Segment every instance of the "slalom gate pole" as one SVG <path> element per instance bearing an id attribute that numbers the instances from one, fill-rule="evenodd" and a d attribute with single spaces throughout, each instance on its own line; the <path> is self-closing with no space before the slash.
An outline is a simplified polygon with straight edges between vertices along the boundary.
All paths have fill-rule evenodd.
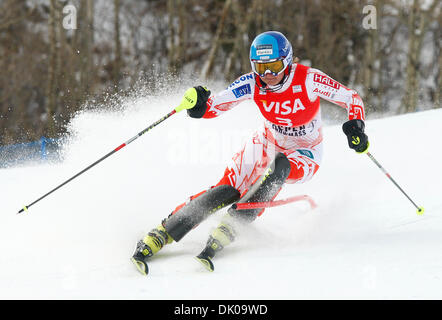
<path id="1" fill-rule="evenodd" d="M 381 165 L 373 156 L 370 152 L 366 152 L 367 155 L 390 180 L 408 199 L 415 207 L 417 209 L 416 213 L 421 216 L 424 212 L 424 208 L 422 207 L 417 206 L 416 204 L 405 192 L 396 182 L 391 176 Z"/>
<path id="2" fill-rule="evenodd" d="M 232 208 L 238 210 L 255 209 L 273 207 L 284 205 L 290 203 L 304 200 L 308 201 L 312 209 L 315 209 L 317 206 L 313 199 L 307 195 L 299 195 L 301 196 L 296 196 L 285 199 L 280 200 L 276 200 L 264 202 L 254 202 L 236 203 L 232 205 Z"/>
<path id="3" fill-rule="evenodd" d="M 149 126 L 130 139 L 108 153 L 104 156 L 73 176 L 56 187 L 33 202 L 25 206 L 20 210 L 19 210 L 17 214 L 24 212 L 22 211 L 27 211 L 30 207 L 43 199 L 60 188 L 79 176 L 88 170 L 104 160 L 110 156 L 123 148 L 162 122 L 176 113 L 184 109 L 180 106 L 170 112 L 166 115 Z"/>

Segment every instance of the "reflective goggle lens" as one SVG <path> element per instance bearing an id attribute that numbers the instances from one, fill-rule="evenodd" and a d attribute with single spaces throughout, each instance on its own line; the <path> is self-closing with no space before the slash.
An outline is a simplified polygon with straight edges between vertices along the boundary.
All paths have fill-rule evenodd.
<path id="1" fill-rule="evenodd" d="M 263 75 L 265 74 L 266 70 L 268 70 L 273 73 L 276 74 L 277 74 L 284 69 L 284 64 L 282 60 L 277 60 L 277 61 L 266 63 L 254 63 L 255 69 L 258 74 Z"/>

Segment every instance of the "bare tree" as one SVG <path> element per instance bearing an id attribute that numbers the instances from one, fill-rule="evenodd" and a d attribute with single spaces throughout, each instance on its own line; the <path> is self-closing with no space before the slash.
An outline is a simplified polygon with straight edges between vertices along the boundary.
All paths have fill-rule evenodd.
<path id="1" fill-rule="evenodd" d="M 441 29 L 442 23 L 442 8 L 440 8 L 437 18 L 437 26 L 433 33 L 434 37 L 435 55 L 437 58 L 437 62 L 434 63 L 437 65 L 437 70 L 435 78 L 434 104 L 434 108 L 441 108 L 442 90 L 442 27 Z"/>
<path id="2" fill-rule="evenodd" d="M 434 99 L 435 103 L 434 107 L 436 108 L 440 108 L 442 107 L 441 103 L 442 95 L 441 93 L 442 89 L 442 54 L 441 43 L 442 41 L 440 37 L 437 41 L 437 47 L 436 51 L 438 54 L 438 62 L 437 64 L 438 68 L 436 80 L 436 85 Z M 440 35 L 440 28 L 438 32 Z"/>
<path id="3" fill-rule="evenodd" d="M 113 71 L 113 74 L 115 89 L 118 89 L 120 85 L 121 75 L 121 68 L 122 60 L 120 30 L 120 0 L 114 0 L 114 32 L 115 54 L 115 59 Z"/>
<path id="4" fill-rule="evenodd" d="M 368 109 L 382 111 L 394 106 L 403 106 L 402 112 L 414 111 L 423 102 L 440 108 L 442 75 L 441 67 L 442 63 L 440 33 L 442 2 L 438 0 L 346 0 L 340 1 L 318 0 L 280 0 L 276 1 L 254 0 L 209 0 L 205 1 L 191 0 L 148 1 L 132 0 L 64 0 L 32 1 L 2 0 L 0 4 L 0 111 L 0 144 L 37 139 L 43 135 L 55 136 L 63 133 L 63 126 L 90 96 L 96 101 L 103 101 L 114 88 L 128 92 L 143 75 L 171 73 L 176 77 L 192 67 L 204 78 L 223 76 L 229 80 L 250 70 L 249 57 L 250 42 L 258 34 L 267 30 L 277 30 L 285 34 L 294 47 L 294 54 L 304 62 L 322 70 L 338 80 L 359 90 Z M 72 4 L 78 9 L 77 30 L 65 30 L 61 24 L 63 5 Z M 362 8 L 369 3 L 377 8 L 378 29 L 365 30 L 362 25 Z M 154 90 L 156 77 L 145 77 Z M 123 89 L 122 74 L 128 87 Z M 429 109 L 428 105 L 418 109 Z"/>
<path id="5" fill-rule="evenodd" d="M 184 0 L 168 0 L 167 4 L 169 36 L 170 36 L 169 42 L 169 46 L 168 55 L 169 63 L 168 72 L 171 74 L 176 74 L 180 73 L 185 61 L 185 48 L 186 41 L 185 37 L 186 33 L 186 22 L 187 18 L 185 2 Z"/>
<path id="6" fill-rule="evenodd" d="M 226 0 L 220 17 L 218 26 L 215 34 L 212 41 L 212 45 L 210 50 L 209 55 L 202 69 L 202 77 L 206 79 L 210 76 L 214 63 L 217 51 L 220 44 L 221 36 L 226 18 L 232 2 L 231 0 Z"/>
<path id="7" fill-rule="evenodd" d="M 421 56 L 423 40 L 432 17 L 432 13 L 435 12 L 435 8 L 440 5 L 440 1 L 434 0 L 430 7 L 426 11 L 422 7 L 422 0 L 413 0 L 411 7 L 405 8 L 409 10 L 407 23 L 408 29 L 408 47 L 406 69 L 406 84 L 405 93 L 403 99 L 403 106 L 406 112 L 412 112 L 416 110 L 418 101 L 419 91 L 419 81 L 420 57 Z"/>
<path id="8" fill-rule="evenodd" d="M 57 7 L 56 0 L 51 0 L 50 3 L 49 26 L 48 28 L 49 38 L 49 53 L 48 74 L 48 78 L 46 96 L 47 96 L 46 113 L 46 128 L 47 132 L 50 136 L 54 135 L 55 131 L 55 127 L 54 116 L 56 104 L 57 103 L 56 99 L 57 95 L 56 90 L 56 82 L 57 48 L 56 25 Z"/>

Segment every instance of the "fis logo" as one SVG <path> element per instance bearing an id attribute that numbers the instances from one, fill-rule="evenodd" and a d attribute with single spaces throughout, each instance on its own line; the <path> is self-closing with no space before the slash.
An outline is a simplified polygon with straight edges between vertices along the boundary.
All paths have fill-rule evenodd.
<path id="1" fill-rule="evenodd" d="M 300 85 L 294 85 L 296 86 L 292 86 L 293 93 L 303 92 L 302 91 L 302 86 Z"/>

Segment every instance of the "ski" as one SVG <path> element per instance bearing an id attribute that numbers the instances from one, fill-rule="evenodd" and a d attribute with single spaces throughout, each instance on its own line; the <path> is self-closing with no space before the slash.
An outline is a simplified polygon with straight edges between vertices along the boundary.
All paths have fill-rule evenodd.
<path id="1" fill-rule="evenodd" d="M 194 258 L 203 265 L 205 269 L 206 269 L 211 272 L 215 271 L 214 270 L 214 265 L 210 258 L 201 254 L 200 254 Z"/>
<path id="2" fill-rule="evenodd" d="M 143 260 L 145 259 L 140 259 L 136 257 L 132 257 L 131 260 L 137 269 L 141 274 L 146 276 L 148 274 L 149 270 L 147 263 Z"/>

